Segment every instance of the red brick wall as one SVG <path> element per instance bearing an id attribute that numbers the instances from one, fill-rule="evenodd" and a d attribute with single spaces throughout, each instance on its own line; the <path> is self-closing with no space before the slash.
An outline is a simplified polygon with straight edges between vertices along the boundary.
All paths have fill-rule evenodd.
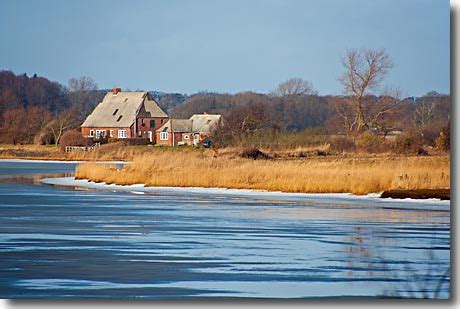
<path id="1" fill-rule="evenodd" d="M 172 146 L 173 141 L 172 137 L 172 133 L 169 132 L 168 136 L 168 140 L 161 140 L 160 137 L 160 132 L 156 132 L 156 141 L 157 145 L 170 146 Z M 182 133 L 174 133 L 174 142 L 176 146 L 178 142 L 182 141 Z"/>
<path id="2" fill-rule="evenodd" d="M 175 140 L 174 140 L 176 147 L 178 142 L 183 141 L 187 145 L 193 145 L 194 139 L 194 134 L 192 133 L 174 133 L 175 135 Z M 163 145 L 172 146 L 172 135 L 173 134 L 169 133 L 168 138 L 168 140 L 160 140 L 160 132 L 156 132 L 156 143 L 159 145 Z M 205 139 L 211 135 L 207 133 L 200 133 L 199 143 L 200 142 L 201 142 Z M 186 135 L 190 137 L 187 139 L 182 138 Z"/>
<path id="3" fill-rule="evenodd" d="M 151 118 L 141 117 L 137 119 L 137 129 L 136 136 L 139 137 L 139 131 L 141 131 L 141 134 L 143 138 L 148 138 L 148 131 L 151 131 L 155 133 L 156 130 L 162 126 L 167 122 L 169 118 Z M 151 119 L 155 121 L 155 125 L 154 127 L 150 127 L 150 123 Z M 142 126 L 142 121 L 144 121 L 145 126 Z M 154 133 L 153 135 L 154 141 L 156 136 Z"/>
<path id="4" fill-rule="evenodd" d="M 108 133 L 109 135 L 110 130 L 113 130 L 113 138 L 118 138 L 118 130 L 126 130 L 126 138 L 130 138 L 132 137 L 132 133 L 130 128 L 120 128 L 100 127 L 81 127 L 81 132 L 84 137 L 89 137 L 90 135 L 90 130 L 93 130 L 94 132 L 94 137 L 96 134 L 96 130 L 105 130 L 107 135 Z"/>

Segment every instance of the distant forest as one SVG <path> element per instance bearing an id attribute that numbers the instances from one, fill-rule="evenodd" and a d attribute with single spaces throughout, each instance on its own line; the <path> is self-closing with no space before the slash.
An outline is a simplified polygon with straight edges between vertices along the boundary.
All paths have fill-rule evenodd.
<path id="1" fill-rule="evenodd" d="M 365 93 L 359 98 L 362 109 L 361 114 L 356 114 L 355 94 L 349 92 L 342 96 L 318 95 L 313 89 L 311 83 L 298 78 L 293 78 L 279 85 L 270 93 L 266 94 L 247 92 L 232 94 L 204 92 L 189 95 L 177 93 L 150 92 L 162 108 L 173 118 L 187 118 L 196 113 L 222 114 L 225 120 L 225 127 L 219 132 L 219 140 L 224 145 L 240 143 L 246 138 L 266 135 L 271 137 L 270 143 L 277 143 L 276 137 L 285 136 L 291 134 L 301 136 L 313 135 L 356 136 L 364 131 L 383 136 L 395 131 L 410 132 L 430 136 L 425 143 L 433 146 L 440 133 L 448 127 L 450 116 L 450 96 L 432 91 L 421 97 L 400 98 L 395 95 L 387 94 L 378 96 Z M 57 144 L 65 131 L 77 128 L 100 101 L 108 90 L 98 88 L 97 83 L 89 77 L 76 78 L 69 80 L 66 86 L 39 76 L 16 75 L 10 71 L 0 71 L 0 142 L 15 144 L 35 143 L 40 144 Z"/>

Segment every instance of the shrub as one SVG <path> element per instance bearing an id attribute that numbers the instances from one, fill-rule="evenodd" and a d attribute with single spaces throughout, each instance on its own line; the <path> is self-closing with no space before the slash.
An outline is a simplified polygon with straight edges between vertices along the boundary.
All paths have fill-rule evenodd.
<path id="1" fill-rule="evenodd" d="M 77 130 L 70 130 L 65 132 L 64 132 L 60 140 L 60 148 L 63 152 L 67 146 L 87 146 L 92 143 L 92 140 L 90 140 L 82 136 L 80 132 Z"/>
<path id="2" fill-rule="evenodd" d="M 423 138 L 420 132 L 413 130 L 406 132 L 401 134 L 397 136 L 394 142 L 394 148 L 395 152 L 400 153 L 419 153 L 420 149 L 423 148 Z"/>
<path id="3" fill-rule="evenodd" d="M 350 137 L 340 136 L 341 137 L 336 137 L 332 138 L 331 143 L 331 150 L 338 152 L 344 152 L 351 151 L 355 150 L 356 146 L 354 141 Z"/>
<path id="4" fill-rule="evenodd" d="M 436 148 L 440 149 L 441 150 L 446 151 L 450 149 L 450 143 L 449 139 L 444 132 L 440 132 L 440 134 L 437 140 L 436 141 Z"/>
<path id="5" fill-rule="evenodd" d="M 435 129 L 431 127 L 424 127 L 426 128 L 422 128 L 420 132 L 421 138 L 423 145 L 431 146 L 435 146 L 436 140 L 437 139 L 439 135 L 438 130 Z"/>
<path id="6" fill-rule="evenodd" d="M 450 126 L 448 125 L 444 127 L 440 133 L 435 143 L 437 148 L 441 150 L 448 151 L 450 150 Z"/>
<path id="7" fill-rule="evenodd" d="M 34 144 L 39 145 L 48 145 L 55 144 L 54 136 L 51 131 L 44 129 L 43 128 L 34 138 Z"/>
<path id="8" fill-rule="evenodd" d="M 271 159 L 271 157 L 263 152 L 256 148 L 253 148 L 249 149 L 244 149 L 240 156 L 244 158 L 249 158 L 254 160 L 263 159 Z"/>
<path id="9" fill-rule="evenodd" d="M 358 149 L 367 152 L 371 153 L 375 153 L 382 152 L 388 150 L 388 147 L 386 139 L 382 136 L 380 136 L 370 132 L 365 132 L 358 136 L 358 137 L 355 142 Z"/>
<path id="10" fill-rule="evenodd" d="M 150 144 L 150 139 L 148 138 L 128 138 L 124 139 L 118 139 L 118 141 L 120 141 L 124 143 L 126 145 L 134 146 L 135 145 L 146 145 Z"/>

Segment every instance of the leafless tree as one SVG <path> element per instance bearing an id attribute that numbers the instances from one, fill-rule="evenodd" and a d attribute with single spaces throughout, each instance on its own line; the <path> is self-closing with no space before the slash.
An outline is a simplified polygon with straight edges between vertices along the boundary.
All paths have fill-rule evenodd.
<path id="1" fill-rule="evenodd" d="M 71 107 L 77 111 L 74 116 L 75 116 L 78 122 L 82 122 L 85 118 L 94 108 L 94 107 L 98 102 L 98 95 L 95 93 L 98 88 L 97 84 L 92 78 L 85 76 L 77 78 L 71 78 L 68 82 L 68 87 L 69 91 L 67 95 L 71 104 Z"/>
<path id="2" fill-rule="evenodd" d="M 343 118 L 349 132 L 359 132 L 371 127 L 372 121 L 375 121 L 374 117 L 368 119 L 364 105 L 366 96 L 371 94 L 370 91 L 375 91 L 380 85 L 386 74 L 393 66 L 388 54 L 383 50 L 348 50 L 345 57 L 341 59 L 346 71 L 338 78 L 344 87 L 344 93 L 349 99 L 350 106 L 346 107 L 347 114 L 344 107 L 338 106 L 337 111 L 339 116 Z M 396 101 L 381 104 L 381 109 L 375 114 L 379 117 L 396 107 Z M 388 99 L 388 95 L 383 96 Z"/>
<path id="3" fill-rule="evenodd" d="M 52 133 L 55 143 L 56 148 L 60 141 L 62 135 L 65 131 L 69 129 L 74 128 L 78 125 L 75 118 L 75 110 L 69 109 L 64 111 L 59 114 L 47 125 L 47 129 Z"/>
<path id="4" fill-rule="evenodd" d="M 98 87 L 96 82 L 90 77 L 86 76 L 81 76 L 83 77 L 69 79 L 68 83 L 70 91 L 75 92 L 83 92 L 88 91 L 97 90 Z"/>
<path id="5" fill-rule="evenodd" d="M 394 112 L 400 106 L 401 98 L 400 89 L 386 89 L 379 97 L 376 102 L 368 105 L 366 115 L 367 123 L 367 127 L 378 130 L 384 133 L 393 129 L 393 127 L 390 127 L 385 123 L 384 118 L 387 114 Z"/>
<path id="6" fill-rule="evenodd" d="M 433 118 L 435 109 L 436 109 L 437 101 L 435 100 L 430 101 L 425 99 L 418 103 L 417 102 L 417 106 L 415 110 L 415 124 L 417 125 L 424 126 Z"/>
<path id="7" fill-rule="evenodd" d="M 291 78 L 286 81 L 279 84 L 276 89 L 272 94 L 272 96 L 276 96 L 280 97 L 294 95 L 312 95 L 317 93 L 313 89 L 312 83 L 301 78 Z"/>

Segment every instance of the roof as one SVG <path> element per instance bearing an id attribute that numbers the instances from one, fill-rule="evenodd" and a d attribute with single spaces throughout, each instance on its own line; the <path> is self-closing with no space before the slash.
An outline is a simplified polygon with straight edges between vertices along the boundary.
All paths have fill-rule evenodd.
<path id="1" fill-rule="evenodd" d="M 189 119 L 169 119 L 163 126 L 158 129 L 157 130 L 157 131 L 162 132 L 191 132 L 192 128 L 192 121 Z"/>
<path id="2" fill-rule="evenodd" d="M 156 102 L 147 98 L 147 99 L 144 104 L 145 110 L 146 112 L 150 113 L 150 117 L 169 117 L 159 106 Z"/>
<path id="3" fill-rule="evenodd" d="M 210 132 L 215 125 L 219 122 L 222 117 L 221 115 L 198 114 L 194 114 L 190 119 L 171 119 L 156 131 L 161 132 L 181 132 L 183 133 L 188 132 L 193 133 L 206 132 Z"/>
<path id="4" fill-rule="evenodd" d="M 144 101 L 145 110 L 153 115 L 151 117 L 168 117 L 154 101 L 149 99 L 147 92 L 118 92 L 115 96 L 110 90 L 83 123 L 81 127 L 120 127 L 124 128 L 129 127 L 134 123 L 137 114 Z"/>
<path id="5" fill-rule="evenodd" d="M 192 128 L 193 132 L 211 132 L 211 131 L 215 125 L 216 126 L 219 122 L 222 117 L 221 115 L 199 114 L 195 114 L 189 119 L 193 122 Z"/>

